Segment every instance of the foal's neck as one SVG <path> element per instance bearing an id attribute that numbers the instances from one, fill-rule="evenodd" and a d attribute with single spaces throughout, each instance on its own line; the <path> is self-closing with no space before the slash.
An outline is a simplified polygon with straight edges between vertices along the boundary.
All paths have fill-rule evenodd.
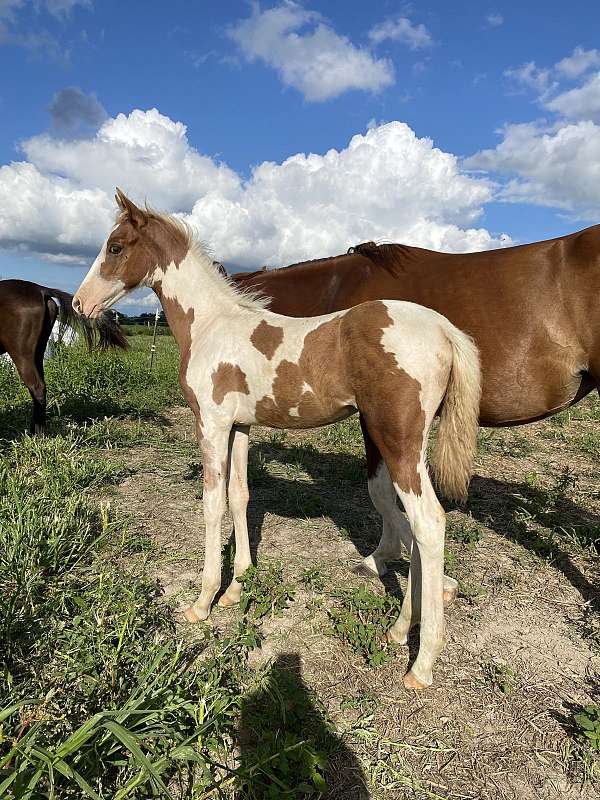
<path id="1" fill-rule="evenodd" d="M 185 312 L 193 308 L 195 321 L 202 319 L 208 323 L 213 319 L 225 313 L 235 311 L 238 307 L 241 313 L 244 298 L 215 267 L 212 260 L 197 243 L 192 243 L 183 259 L 179 263 L 172 261 L 164 268 L 158 266 L 149 282 L 163 304 L 178 304 Z"/>

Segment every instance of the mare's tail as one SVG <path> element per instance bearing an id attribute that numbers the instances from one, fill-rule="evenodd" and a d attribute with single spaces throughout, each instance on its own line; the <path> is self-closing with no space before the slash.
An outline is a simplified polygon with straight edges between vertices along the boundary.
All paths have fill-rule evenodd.
<path id="1" fill-rule="evenodd" d="M 480 366 L 478 350 L 473 340 L 446 320 L 446 333 L 452 347 L 453 361 L 446 393 L 441 406 L 437 438 L 432 464 L 437 483 L 448 498 L 465 501 L 476 451 L 481 390 Z"/>
<path id="2" fill-rule="evenodd" d="M 59 333 L 59 339 L 61 339 L 66 326 L 71 326 L 83 335 L 89 350 L 100 349 L 119 348 L 125 350 L 129 349 L 129 344 L 118 323 L 109 312 L 104 312 L 94 319 L 90 320 L 76 313 L 72 307 L 73 296 L 61 290 L 46 287 L 42 287 L 46 298 L 50 297 L 57 301 L 59 312 L 58 318 L 60 326 Z"/>

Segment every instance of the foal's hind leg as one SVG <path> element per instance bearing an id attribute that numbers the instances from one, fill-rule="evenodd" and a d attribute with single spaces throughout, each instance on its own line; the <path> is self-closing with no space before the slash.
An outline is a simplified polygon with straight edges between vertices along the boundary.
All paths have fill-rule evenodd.
<path id="1" fill-rule="evenodd" d="M 247 508 L 249 496 L 247 481 L 248 448 L 249 426 L 240 426 L 233 429 L 230 438 L 230 465 L 228 491 L 229 509 L 234 522 L 235 541 L 234 577 L 226 591 L 219 599 L 218 604 L 222 606 L 230 606 L 239 602 L 241 594 L 241 585 L 237 579 L 251 564 L 251 558 L 247 522 Z"/>
<path id="2" fill-rule="evenodd" d="M 421 479 L 421 494 L 403 490 L 395 483 L 398 494 L 405 507 L 413 530 L 415 542 L 411 556 L 411 565 L 407 590 L 399 617 L 389 632 L 389 639 L 399 643 L 405 644 L 411 626 L 420 616 L 420 644 L 417 657 L 408 674 L 403 678 L 407 688 L 421 688 L 431 685 L 433 678 L 432 671 L 433 665 L 444 644 L 443 589 L 443 566 L 445 514 L 434 493 L 424 462 L 422 462 L 419 471 Z"/>
<path id="3" fill-rule="evenodd" d="M 371 437 L 361 413 L 360 422 L 365 444 L 367 462 L 369 495 L 376 509 L 382 517 L 382 534 L 376 550 L 364 559 L 356 570 L 357 574 L 376 575 L 381 577 L 387 573 L 387 561 L 399 559 L 403 557 L 401 544 L 403 544 L 409 557 L 411 557 L 413 542 L 413 536 L 409 522 L 398 506 L 397 501 L 397 494 L 389 474 L 388 469 L 377 447 Z M 455 600 L 458 593 L 458 582 L 450 576 L 444 575 L 444 588 L 443 597 L 445 605 L 449 605 Z"/>
<path id="4" fill-rule="evenodd" d="M 414 539 L 407 589 L 399 617 L 388 633 L 389 640 L 405 645 L 411 625 L 421 621 L 419 653 L 411 670 L 403 679 L 408 688 L 420 688 L 432 684 L 432 666 L 443 646 L 444 619 L 443 614 L 443 566 L 445 514 L 434 492 L 427 470 L 425 454 L 432 413 L 418 425 L 416 416 L 410 405 L 400 403 L 396 414 L 385 414 L 383 405 L 375 406 L 366 420 L 375 443 L 384 457 L 394 488 L 405 508 Z M 435 408 L 437 398 L 428 398 L 427 405 Z"/>

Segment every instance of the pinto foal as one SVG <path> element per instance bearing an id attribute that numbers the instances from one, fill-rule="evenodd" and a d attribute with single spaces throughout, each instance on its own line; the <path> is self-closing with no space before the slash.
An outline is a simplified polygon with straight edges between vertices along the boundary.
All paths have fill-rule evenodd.
<path id="1" fill-rule="evenodd" d="M 478 353 L 471 340 L 436 312 L 405 302 L 373 301 L 345 311 L 313 318 L 288 318 L 265 310 L 266 301 L 236 289 L 178 220 L 139 209 L 117 189 L 118 221 L 76 294 L 74 309 L 92 318 L 137 286 L 149 286 L 157 293 L 181 351 L 180 383 L 196 418 L 197 435 L 203 455 L 206 544 L 201 595 L 184 614 L 189 621 L 205 620 L 221 581 L 221 524 L 226 505 L 226 481 L 235 531 L 236 548 L 233 581 L 219 601 L 222 606 L 237 603 L 242 589 L 237 579 L 251 563 L 246 517 L 248 432 L 252 423 L 277 428 L 307 429 L 332 423 L 360 411 L 371 437 L 384 457 L 380 489 L 403 503 L 414 536 L 407 590 L 399 617 L 388 634 L 393 641 L 405 644 L 411 624 L 421 621 L 419 654 L 404 681 L 406 686 L 418 688 L 432 684 L 432 666 L 443 645 L 443 562 L 445 515 L 435 495 L 425 462 L 429 429 L 437 412 L 440 418 L 434 466 L 440 485 L 449 496 L 464 497 L 469 480 L 477 435 L 480 392 Z"/>

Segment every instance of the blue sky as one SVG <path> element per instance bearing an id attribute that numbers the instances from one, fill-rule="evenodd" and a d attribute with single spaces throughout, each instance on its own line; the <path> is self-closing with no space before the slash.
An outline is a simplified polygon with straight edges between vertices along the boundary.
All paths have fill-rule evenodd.
<path id="1" fill-rule="evenodd" d="M 214 248 L 215 255 L 235 268 L 288 263 L 299 258 L 332 255 L 363 239 L 398 240 L 447 250 L 478 249 L 551 237 L 595 223 L 600 215 L 600 31 L 600 6 L 595 2 L 506 4 L 361 2 L 354 0 L 294 3 L 203 2 L 129 3 L 93 0 L 0 0 L 0 275 L 27 278 L 73 290 L 77 286 L 110 224 L 112 183 L 162 209 L 183 213 Z"/>

